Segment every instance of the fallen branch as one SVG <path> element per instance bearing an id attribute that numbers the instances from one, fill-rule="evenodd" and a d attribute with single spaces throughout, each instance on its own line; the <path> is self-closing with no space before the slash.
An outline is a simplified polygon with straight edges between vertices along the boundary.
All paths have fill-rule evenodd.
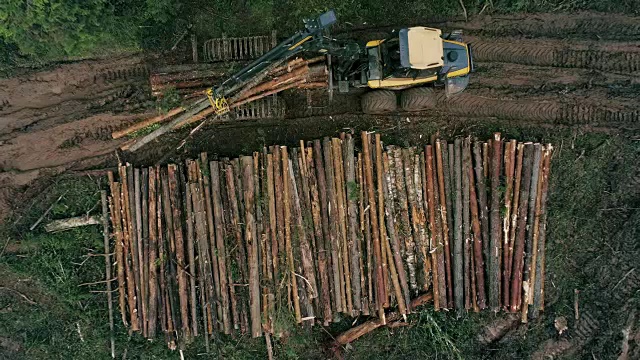
<path id="1" fill-rule="evenodd" d="M 43 214 L 28 230 L 33 231 L 42 221 L 50 212 L 53 208 L 64 196 L 67 192 L 65 191 L 64 193 L 60 195 L 54 203 L 50 205 L 50 206 Z"/>
<path id="2" fill-rule="evenodd" d="M 27 296 L 20 292 L 14 289 L 2 286 L 0 286 L 0 290 L 4 290 L 10 292 L 19 296 L 25 300 L 28 304 L 33 305 L 37 305 L 37 303 L 29 298 Z"/>

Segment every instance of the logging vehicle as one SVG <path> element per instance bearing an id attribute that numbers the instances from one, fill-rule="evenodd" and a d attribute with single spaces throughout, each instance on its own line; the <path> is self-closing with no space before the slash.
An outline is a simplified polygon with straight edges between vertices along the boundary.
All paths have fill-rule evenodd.
<path id="1" fill-rule="evenodd" d="M 331 100 L 335 91 L 343 93 L 358 89 L 365 89 L 361 99 L 362 111 L 371 114 L 382 114 L 398 110 L 407 111 L 419 111 L 435 107 L 437 102 L 435 91 L 444 91 L 447 96 L 456 95 L 468 86 L 470 73 L 474 70 L 471 46 L 463 42 L 460 31 L 445 33 L 438 29 L 426 27 L 410 27 L 392 31 L 387 37 L 362 43 L 354 40 L 338 40 L 328 35 L 326 30 L 337 21 L 334 11 L 330 10 L 313 19 L 304 20 L 304 29 L 289 37 L 218 85 L 207 90 L 208 101 L 218 115 L 225 113 L 240 89 L 259 83 L 268 73 L 294 56 L 300 54 L 325 55 L 328 74 L 328 92 Z"/>

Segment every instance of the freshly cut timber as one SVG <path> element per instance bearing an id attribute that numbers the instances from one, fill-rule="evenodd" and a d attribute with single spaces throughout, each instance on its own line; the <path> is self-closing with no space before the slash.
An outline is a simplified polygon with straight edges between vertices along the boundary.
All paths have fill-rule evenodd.
<path id="1" fill-rule="evenodd" d="M 383 146 L 381 135 L 364 132 L 359 140 L 350 134 L 289 148 L 274 146 L 241 158 L 209 161 L 204 152 L 197 161 L 146 168 L 119 167 L 119 179 L 109 173 L 110 226 L 115 237 L 105 252 L 115 254 L 119 308 L 124 326 L 151 339 L 161 330 L 170 348 L 182 346 L 193 338 L 205 336 L 205 345 L 218 333 L 253 337 L 279 335 L 282 315 L 306 326 L 341 321 L 342 317 L 373 317 L 340 338 L 350 341 L 361 334 L 386 324 L 395 326 L 420 303 L 431 300 L 436 310 L 455 308 L 459 315 L 483 309 L 521 311 L 523 321 L 537 316 L 543 309 L 546 212 L 551 146 L 510 141 L 503 157 L 497 149 L 503 145 L 497 133 L 488 144 L 467 138 L 450 143 L 440 139 L 422 149 L 414 147 Z M 507 200 L 495 192 L 496 180 L 515 172 L 513 212 L 507 217 L 482 221 L 489 213 L 482 195 L 489 177 L 492 210 L 504 208 Z M 482 252 L 494 229 L 507 236 L 503 228 L 504 221 L 515 221 L 515 244 L 505 240 L 506 251 Z M 508 278 L 500 275 L 501 261 L 513 270 Z M 137 246 L 139 217 L 142 221 L 142 246 Z M 508 301 L 499 302 L 503 297 L 492 285 L 508 293 Z M 449 252 L 445 244 L 451 232 Z"/>

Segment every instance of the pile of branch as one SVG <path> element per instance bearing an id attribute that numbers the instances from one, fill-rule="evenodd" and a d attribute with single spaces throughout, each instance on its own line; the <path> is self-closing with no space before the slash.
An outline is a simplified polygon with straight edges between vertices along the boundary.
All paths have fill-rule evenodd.
<path id="1" fill-rule="evenodd" d="M 324 56 L 306 60 L 299 58 L 290 61 L 286 64 L 272 69 L 263 77 L 258 77 L 259 83 L 249 83 L 233 95 L 229 100 L 229 105 L 232 110 L 255 101 L 289 89 L 307 89 L 327 87 L 328 73 L 326 66 L 322 63 Z M 158 131 L 123 146 L 123 150 L 135 150 L 165 133 L 189 124 L 214 116 L 213 107 L 206 106 L 209 100 L 201 99 L 187 106 L 174 108 L 163 114 L 142 121 L 112 133 L 114 139 L 120 138 L 154 124 L 164 123 L 177 116 L 182 116 L 177 122 L 171 122 L 163 126 L 162 131 Z M 171 85 L 188 98 L 199 96 L 205 96 L 203 92 L 214 84 L 213 77 L 209 78 L 210 71 L 204 71 L 204 75 L 199 71 L 188 71 L 184 79 L 168 74 L 152 74 L 152 91 L 164 91 Z M 188 111 L 195 107 L 196 111 Z M 163 81 L 169 83 L 163 85 Z M 197 76 L 204 76 L 202 79 Z"/>
<path id="2" fill-rule="evenodd" d="M 292 313 L 296 323 L 328 325 L 345 317 L 374 316 L 374 328 L 406 317 L 417 303 L 433 299 L 435 310 L 478 311 L 487 307 L 521 312 L 523 321 L 543 308 L 546 203 L 551 147 L 531 143 L 503 142 L 497 133 L 487 144 L 459 138 L 452 143 L 436 140 L 423 150 L 383 145 L 379 134 L 362 133 L 358 152 L 351 134 L 304 143 L 296 148 L 272 146 L 250 156 L 209 161 L 205 153 L 196 161 L 137 169 L 128 164 L 119 167 L 119 180 L 109 174 L 111 215 L 118 269 L 119 306 L 124 324 L 152 339 L 160 329 L 172 349 L 202 333 L 207 340 L 218 332 L 227 334 L 246 333 L 254 337 L 282 333 L 283 314 Z"/>

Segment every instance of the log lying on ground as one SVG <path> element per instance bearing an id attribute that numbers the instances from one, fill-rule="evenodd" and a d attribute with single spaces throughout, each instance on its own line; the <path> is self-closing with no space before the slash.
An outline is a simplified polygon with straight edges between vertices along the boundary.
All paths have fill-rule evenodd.
<path id="1" fill-rule="evenodd" d="M 47 232 L 56 232 L 63 231 L 78 227 L 93 225 L 101 224 L 101 218 L 97 216 L 80 216 L 76 217 L 64 219 L 54 220 L 47 224 L 44 227 Z"/>
<path id="2" fill-rule="evenodd" d="M 336 337 L 335 342 L 336 345 L 342 346 L 352 342 L 361 337 L 380 327 L 398 320 L 402 318 L 402 314 L 399 312 L 392 312 L 385 315 L 387 321 L 386 323 L 378 319 L 371 320 L 350 329 Z M 429 292 L 422 295 L 412 300 L 410 306 L 411 311 L 413 311 L 417 308 L 433 300 L 433 294 Z"/>

